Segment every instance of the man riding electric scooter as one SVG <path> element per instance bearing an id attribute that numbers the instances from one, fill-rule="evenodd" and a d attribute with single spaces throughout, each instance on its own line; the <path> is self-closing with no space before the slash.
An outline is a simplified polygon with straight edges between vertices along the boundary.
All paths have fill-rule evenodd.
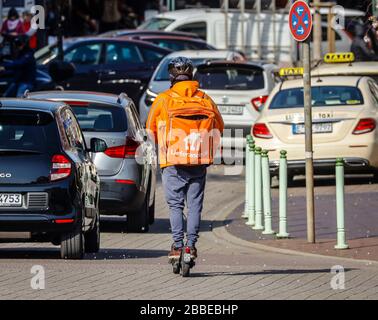
<path id="1" fill-rule="evenodd" d="M 162 171 L 162 180 L 167 203 L 170 211 L 170 221 L 173 239 L 173 243 L 168 257 L 174 268 L 175 273 L 180 272 L 180 264 L 176 263 L 186 254 L 193 262 L 197 257 L 197 250 L 195 246 L 198 236 L 203 205 L 207 167 L 213 163 L 214 156 L 220 145 L 220 137 L 224 128 L 223 120 L 221 115 L 212 99 L 199 89 L 199 83 L 193 80 L 193 63 L 188 59 L 181 56 L 172 60 L 168 66 L 171 83 L 171 88 L 157 96 L 153 104 L 146 124 L 147 128 L 153 135 L 159 147 L 159 158 Z M 184 229 L 183 212 L 186 201 L 188 209 L 187 220 L 187 236 L 186 243 L 184 246 Z M 189 274 L 189 268 L 183 271 L 184 276 Z"/>

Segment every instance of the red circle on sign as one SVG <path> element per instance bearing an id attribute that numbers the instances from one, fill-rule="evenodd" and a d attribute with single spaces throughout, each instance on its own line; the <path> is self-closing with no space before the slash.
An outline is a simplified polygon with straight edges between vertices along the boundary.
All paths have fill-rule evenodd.
<path id="1" fill-rule="evenodd" d="M 303 1 L 296 1 L 291 7 L 289 13 L 289 25 L 290 31 L 292 35 L 296 41 L 302 41 L 306 40 L 309 36 L 311 32 L 312 28 L 312 17 L 310 9 L 307 3 Z"/>

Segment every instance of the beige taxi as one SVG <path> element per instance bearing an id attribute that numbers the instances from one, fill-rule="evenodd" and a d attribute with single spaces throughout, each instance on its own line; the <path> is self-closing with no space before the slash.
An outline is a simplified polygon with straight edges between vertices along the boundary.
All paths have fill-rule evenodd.
<path id="1" fill-rule="evenodd" d="M 376 127 L 378 119 L 378 85 L 371 77 L 363 76 L 315 76 L 313 73 L 311 82 L 312 100 L 314 167 L 316 174 L 323 174 L 334 173 L 335 159 L 341 157 L 345 159 L 345 172 L 368 172 L 378 174 L 378 131 Z M 269 151 L 270 164 L 272 175 L 277 175 L 281 149 L 287 151 L 289 179 L 295 175 L 304 173 L 305 165 L 305 156 L 303 78 L 286 80 L 276 86 L 269 96 L 258 119 L 251 130 L 257 145 Z"/>
<path id="2" fill-rule="evenodd" d="M 319 65 L 312 69 L 311 73 L 313 77 L 320 76 L 341 76 L 343 75 L 368 76 L 374 79 L 378 83 L 378 61 L 354 61 L 354 55 L 351 53 L 329 53 L 324 56 L 324 61 Z"/>

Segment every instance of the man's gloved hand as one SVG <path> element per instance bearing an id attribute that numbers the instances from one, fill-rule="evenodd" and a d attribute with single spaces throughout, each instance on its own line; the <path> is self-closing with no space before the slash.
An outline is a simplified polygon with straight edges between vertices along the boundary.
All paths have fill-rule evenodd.
<path id="1" fill-rule="evenodd" d="M 2 66 L 0 66 L 0 72 L 4 72 L 5 70 L 6 69 Z"/>

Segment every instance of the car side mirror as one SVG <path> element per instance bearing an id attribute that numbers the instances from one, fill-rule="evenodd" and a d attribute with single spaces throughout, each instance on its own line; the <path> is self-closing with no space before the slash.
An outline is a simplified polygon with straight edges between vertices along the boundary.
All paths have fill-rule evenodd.
<path id="1" fill-rule="evenodd" d="M 95 153 L 103 152 L 106 151 L 107 147 L 107 145 L 105 141 L 101 139 L 97 138 L 92 138 L 90 141 L 90 152 Z"/>

